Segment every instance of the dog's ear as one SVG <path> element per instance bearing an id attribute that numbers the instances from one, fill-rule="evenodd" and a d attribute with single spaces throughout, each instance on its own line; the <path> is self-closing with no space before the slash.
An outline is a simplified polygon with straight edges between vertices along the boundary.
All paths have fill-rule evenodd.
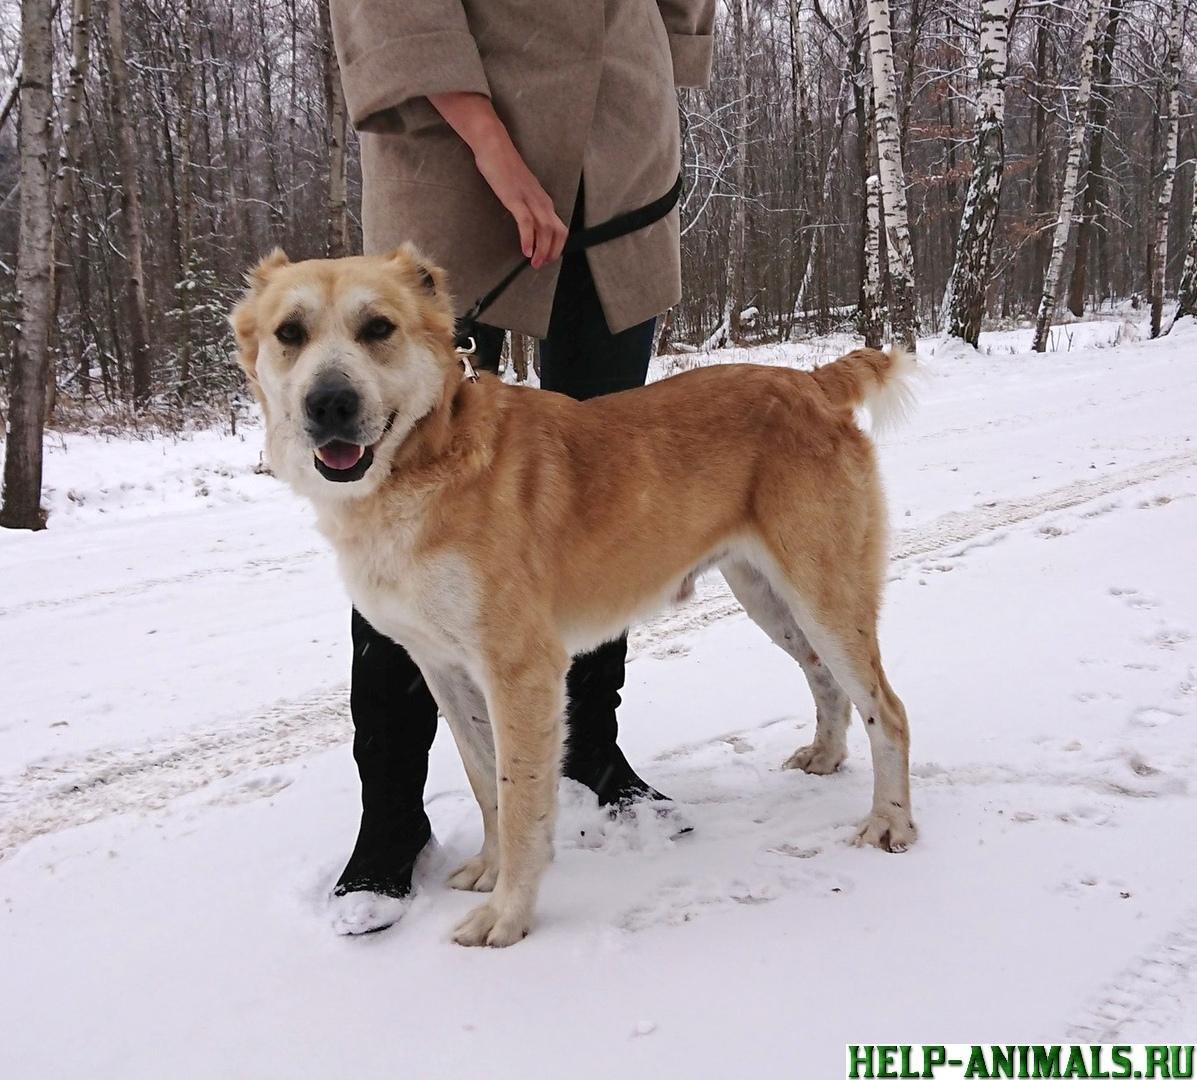
<path id="1" fill-rule="evenodd" d="M 384 257 L 406 287 L 413 299 L 419 301 L 411 307 L 419 319 L 407 327 L 409 333 L 420 327 L 428 341 L 440 347 L 450 347 L 453 340 L 454 304 L 448 288 L 447 273 L 426 258 L 412 243 L 405 243 Z"/>
<path id="2" fill-rule="evenodd" d="M 265 402 L 256 373 L 259 335 L 257 316 L 257 297 L 252 288 L 233 309 L 229 319 L 236 341 L 238 362 L 244 373 L 251 392 L 260 405 L 265 409 Z"/>
<path id="3" fill-rule="evenodd" d="M 258 400 L 262 400 L 256 374 L 259 334 L 257 311 L 258 294 L 264 287 L 278 268 L 288 264 L 290 260 L 282 248 L 276 247 L 244 275 L 248 288 L 230 314 L 230 322 L 235 336 L 238 349 L 238 362 L 245 373 L 251 389 Z"/>
<path id="4" fill-rule="evenodd" d="M 406 242 L 399 247 L 393 250 L 388 257 L 390 261 L 410 270 L 419 286 L 432 295 L 443 295 L 445 288 L 445 272 L 433 264 L 410 242 Z"/>
<path id="5" fill-rule="evenodd" d="M 284 250 L 280 247 L 276 247 L 245 274 L 245 281 L 251 290 L 259 290 L 265 285 L 275 270 L 282 266 L 289 264 L 290 260 Z"/>
<path id="6" fill-rule="evenodd" d="M 244 373 L 251 392 L 260 405 L 265 409 L 265 403 L 256 372 L 259 343 L 258 304 L 260 291 L 274 269 L 289 261 L 280 248 L 272 252 L 245 275 L 248 288 L 230 313 L 229 320 L 236 341 L 238 362 Z"/>

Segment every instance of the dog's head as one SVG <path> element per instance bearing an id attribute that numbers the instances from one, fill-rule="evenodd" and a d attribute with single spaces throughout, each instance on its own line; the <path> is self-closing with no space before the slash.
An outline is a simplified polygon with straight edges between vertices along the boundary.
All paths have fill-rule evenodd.
<path id="1" fill-rule="evenodd" d="M 292 263 L 277 249 L 247 274 L 248 290 L 231 314 L 241 365 L 266 418 L 268 457 L 275 472 L 304 495 L 321 500 L 358 497 L 374 491 L 389 472 L 392 458 L 418 422 L 438 405 L 454 367 L 452 303 L 445 289 L 443 272 L 425 262 L 414 249 L 406 245 L 391 254 Z"/>

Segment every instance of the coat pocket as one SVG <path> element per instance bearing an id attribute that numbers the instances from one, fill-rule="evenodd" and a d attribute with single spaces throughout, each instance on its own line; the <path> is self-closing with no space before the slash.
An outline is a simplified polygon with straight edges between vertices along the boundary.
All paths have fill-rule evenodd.
<path id="1" fill-rule="evenodd" d="M 363 179 L 366 184 L 375 179 L 399 180 L 469 191 L 481 181 L 470 148 L 432 108 L 435 118 L 416 116 L 417 126 L 403 125 L 400 129 L 386 133 L 363 135 L 361 142 L 361 158 Z"/>

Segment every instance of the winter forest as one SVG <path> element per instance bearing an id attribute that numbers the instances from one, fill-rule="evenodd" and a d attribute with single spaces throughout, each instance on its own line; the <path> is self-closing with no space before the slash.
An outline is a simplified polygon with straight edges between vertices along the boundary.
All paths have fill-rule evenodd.
<path id="1" fill-rule="evenodd" d="M 849 1047 L 887 1053 L 980 1030 L 995 1065 L 934 1071 L 934 1076 L 997 1075 L 1000 1051 L 1044 1050 L 1042 1075 L 1122 1076 L 1110 1048 L 1192 1053 L 1197 1014 L 1197 378 L 1197 0 L 90 0 L 0 0 L 0 1079 L 315 1077 L 794 1079 L 854 1075 Z M 650 94 L 609 101 L 619 150 L 644 116 L 673 136 L 673 85 L 705 77 L 715 8 L 710 86 L 676 91 L 682 158 L 680 303 L 653 322 L 610 335 L 603 278 L 583 265 L 547 345 L 509 334 L 498 381 L 453 353 L 441 281 L 409 260 L 248 272 L 278 245 L 294 260 L 361 253 L 363 189 L 380 137 L 354 133 L 363 83 L 373 109 L 409 93 L 469 183 L 442 185 L 416 141 L 394 191 L 428 190 L 421 218 L 377 216 L 399 235 L 425 226 L 469 239 L 459 277 L 491 262 L 482 229 L 449 230 L 456 208 L 484 209 L 488 141 L 419 94 L 487 110 L 472 93 L 490 85 L 515 134 L 553 161 L 582 68 L 544 60 L 574 47 L 605 88 L 651 78 Z M 532 919 L 510 919 L 500 949 L 462 948 L 461 927 L 526 883 L 505 861 L 552 842 Z M 649 259 L 626 257 L 609 275 L 648 310 L 676 297 L 672 242 L 666 296 Z M 643 161 L 588 142 L 588 177 L 673 179 L 674 160 Z M 452 83 L 477 43 L 482 76 L 465 93 L 400 83 L 421 66 Z M 515 122 L 522 89 L 555 109 L 551 139 Z M 355 25 L 343 92 L 329 11 Z M 624 625 L 628 633 L 565 671 L 567 654 Z M 239 326 L 248 385 L 228 318 L 244 295 Z"/>
<path id="2" fill-rule="evenodd" d="M 1086 0 L 1073 6 L 1042 0 L 726 0 L 720 11 L 715 74 L 709 90 L 679 92 L 684 153 L 683 244 L 685 299 L 663 322 L 661 352 L 794 338 L 849 325 L 868 343 L 944 332 L 975 344 L 979 329 L 1035 317 L 1040 351 L 1054 321 L 1124 301 L 1150 310 L 1154 333 L 1166 333 L 1178 304 L 1193 310 L 1197 218 L 1193 213 L 1193 32 L 1188 0 Z M 25 485 L 42 425 L 178 423 L 227 415 L 241 389 L 224 318 L 247 265 L 278 243 L 296 258 L 359 250 L 359 176 L 323 0 L 23 0 L 0 19 L 0 361 L 8 390 L 0 405 L 9 426 L 10 485 Z M 28 521 L 29 499 L 12 490 L 8 516 Z"/>

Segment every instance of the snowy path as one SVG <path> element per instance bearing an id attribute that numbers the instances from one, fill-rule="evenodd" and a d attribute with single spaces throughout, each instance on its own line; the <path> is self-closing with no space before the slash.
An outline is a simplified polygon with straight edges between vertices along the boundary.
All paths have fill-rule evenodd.
<path id="1" fill-rule="evenodd" d="M 267 710 L 214 729 L 190 731 L 143 746 L 92 751 L 80 756 L 32 764 L 15 776 L 0 778 L 0 857 L 34 837 L 120 813 L 162 807 L 172 799 L 239 772 L 281 765 L 305 754 L 346 741 L 351 731 L 346 714 L 346 686 L 301 699 L 279 701 Z M 921 528 L 902 530 L 891 541 L 894 564 L 978 542 L 990 544 L 1005 535 L 1006 530 L 1197 466 L 1197 452 L 1180 454 L 1041 493 L 1035 497 L 995 503 L 970 511 L 949 513 Z M 741 609 L 719 577 L 714 577 L 694 602 L 638 628 L 631 639 L 631 655 L 667 656 L 678 652 L 680 635 L 740 614 Z M 241 564 L 242 572 L 255 573 L 266 560 L 250 560 Z M 193 581 L 217 570 L 208 570 L 180 580 Z M 267 784 L 259 794 L 274 794 Z M 147 589 L 163 582 L 142 583 Z"/>
<path id="2" fill-rule="evenodd" d="M 1197 784 L 1197 577 L 1192 571 L 1197 505 L 1195 338 L 1033 358 L 1001 352 L 1017 335 L 994 336 L 995 354 L 936 365 L 913 422 L 882 448 L 894 526 L 894 562 L 882 639 L 889 670 L 911 713 L 918 846 L 899 858 L 847 845 L 872 782 L 863 732 L 853 729 L 848 767 L 827 779 L 777 769 L 814 723 L 801 674 L 737 610 L 717 579 L 706 579 L 695 602 L 635 630 L 620 740 L 648 778 L 678 798 L 696 831 L 675 843 L 651 820 L 611 826 L 576 788 L 568 791 L 536 934 L 502 954 L 453 948 L 447 934 L 473 899 L 442 887 L 443 864 L 472 852 L 481 830 L 449 739 L 437 740 L 429 784 L 430 813 L 445 852 L 401 926 L 365 941 L 333 939 L 322 920 L 322 899 L 352 836 L 356 799 L 345 698 L 346 610 L 328 558 L 295 502 L 253 471 L 254 443 L 200 438 L 176 447 L 71 444 L 50 466 L 60 520 L 40 537 L 0 537 L 0 646 L 8 711 L 0 717 L 0 951 L 8 977 L 0 983 L 0 1076 L 379 1076 L 836 1075 L 844 1041 L 1178 1040 L 1197 1015 Z"/>

